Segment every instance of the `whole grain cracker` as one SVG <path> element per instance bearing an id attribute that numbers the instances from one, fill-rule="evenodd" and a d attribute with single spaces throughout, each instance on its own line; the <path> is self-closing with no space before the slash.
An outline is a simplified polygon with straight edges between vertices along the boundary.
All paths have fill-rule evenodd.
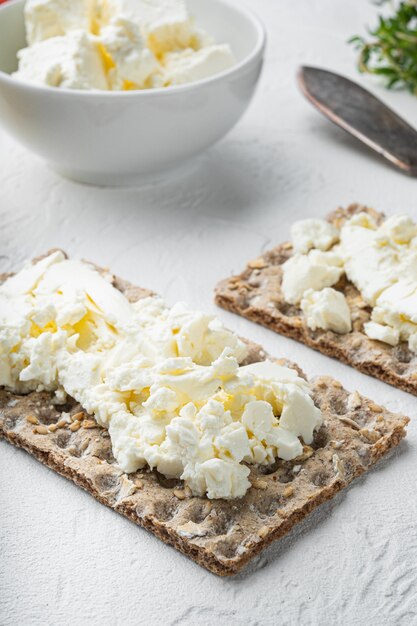
<path id="1" fill-rule="evenodd" d="M 141 471 L 127 475 L 119 468 L 113 457 L 108 433 L 100 427 L 71 429 L 71 425 L 78 422 L 68 422 L 67 415 L 83 411 L 71 397 L 59 413 L 59 407 L 51 405 L 52 393 L 35 392 L 22 397 L 0 387 L 0 436 L 28 452 L 42 462 L 86 490 L 98 500 L 154 534 L 215 574 L 226 576 L 235 574 L 269 544 L 285 535 L 315 508 L 332 497 L 381 458 L 404 437 L 408 418 L 382 409 L 380 415 L 371 409 L 368 399 L 361 397 L 360 407 L 349 406 L 350 394 L 336 381 L 325 376 L 311 381 L 314 401 L 323 413 L 324 421 L 311 446 L 313 453 L 303 460 L 285 461 L 279 459 L 269 468 L 250 466 L 250 481 L 259 488 L 250 488 L 244 498 L 231 501 L 194 497 L 180 481 L 169 481 L 155 471 Z M 150 291 L 135 287 L 115 277 L 112 283 L 132 301 L 151 295 Z M 247 341 L 249 352 L 245 363 L 256 362 L 267 358 L 265 350 Z M 27 417 L 39 414 L 39 423 L 35 428 L 45 427 L 46 432 L 41 436 L 35 433 L 33 424 Z M 372 441 L 356 429 L 378 433 L 378 440 Z M 278 361 L 284 365 L 295 367 L 299 374 L 303 375 L 298 367 L 285 361 Z M 356 428 L 342 420 L 345 415 L 355 424 Z M 60 427 L 51 432 L 50 423 L 56 423 Z"/>
<path id="2" fill-rule="evenodd" d="M 410 351 L 407 344 L 403 342 L 396 347 L 368 338 L 363 329 L 364 323 L 370 320 L 371 309 L 363 300 L 359 292 L 344 275 L 334 287 L 344 294 L 350 307 L 353 324 L 352 332 L 343 335 L 327 330 L 317 329 L 313 331 L 308 327 L 301 309 L 297 306 L 286 302 L 281 288 L 282 276 L 282 265 L 294 253 L 291 244 L 284 243 L 264 254 L 262 259 L 264 267 L 258 270 L 255 278 L 250 261 L 243 273 L 220 282 L 216 289 L 216 303 L 223 308 L 249 319 L 285 336 L 296 340 L 326 355 L 337 359 L 363 372 L 405 391 L 417 395 L 417 354 Z M 327 216 L 327 220 L 339 228 L 351 216 L 360 212 L 366 212 L 375 218 L 378 224 L 383 221 L 385 215 L 355 203 L 346 209 L 339 209 Z M 234 287 L 239 284 L 239 291 Z"/>

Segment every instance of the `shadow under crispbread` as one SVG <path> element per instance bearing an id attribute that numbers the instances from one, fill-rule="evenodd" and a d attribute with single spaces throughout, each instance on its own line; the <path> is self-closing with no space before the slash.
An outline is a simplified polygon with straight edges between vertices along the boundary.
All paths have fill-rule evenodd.
<path id="1" fill-rule="evenodd" d="M 343 335 L 321 329 L 311 330 L 307 325 L 303 314 L 300 308 L 285 301 L 281 287 L 282 279 L 282 265 L 294 254 L 291 243 L 284 243 L 249 263 L 242 273 L 222 281 L 216 288 L 216 303 L 223 308 L 260 324 L 278 333 L 296 340 L 326 355 L 337 359 L 363 372 L 410 393 L 417 395 L 417 355 L 409 350 L 407 343 L 403 342 L 394 347 L 384 343 L 370 339 L 363 331 L 363 324 L 370 320 L 372 309 L 365 303 L 357 289 L 343 276 L 333 287 L 344 294 L 348 302 L 352 318 L 352 332 Z M 352 205 L 346 209 L 339 209 L 328 216 L 328 221 L 340 227 L 346 219 L 359 212 L 366 212 L 381 222 L 385 215 L 360 205 Z"/>
<path id="2" fill-rule="evenodd" d="M 252 486 L 244 498 L 236 500 L 211 500 L 192 496 L 180 480 L 169 480 L 154 471 L 142 470 L 128 476 L 120 470 L 113 457 L 108 433 L 82 412 L 82 407 L 71 399 L 64 405 L 53 404 L 53 395 L 44 391 L 19 396 L 0 388 L 0 435 L 16 446 L 23 448 L 42 462 L 85 489 L 98 500 L 147 529 L 209 570 L 221 576 L 233 575 L 268 545 L 286 534 L 319 505 L 332 497 L 381 458 L 404 437 L 408 418 L 391 413 L 369 400 L 344 390 L 339 382 L 326 376 L 311 381 L 315 403 L 322 409 L 324 421 L 311 446 L 304 446 L 303 456 L 288 462 L 278 460 L 270 467 L 250 466 Z M 114 277 L 113 284 L 132 301 L 151 294 Z M 249 356 L 246 362 L 261 361 L 266 355 L 259 346 L 249 343 Z M 62 424 L 62 413 L 70 413 L 72 420 Z"/>

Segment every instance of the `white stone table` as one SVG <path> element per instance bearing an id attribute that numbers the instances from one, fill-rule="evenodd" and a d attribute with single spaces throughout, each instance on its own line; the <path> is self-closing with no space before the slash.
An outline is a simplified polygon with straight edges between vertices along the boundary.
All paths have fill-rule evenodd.
<path id="1" fill-rule="evenodd" d="M 337 206 L 358 200 L 390 213 L 407 210 L 417 218 L 417 181 L 395 172 L 317 114 L 299 93 L 294 80 L 299 63 L 319 64 L 357 78 L 353 52 L 345 41 L 375 15 L 376 8 L 364 0 L 246 0 L 268 25 L 269 40 L 265 67 L 257 97 L 241 122 L 226 139 L 204 155 L 190 175 L 151 189 L 108 189 L 83 186 L 61 179 L 0 130 L 0 270 L 17 269 L 24 260 L 55 246 L 112 268 L 119 275 L 160 292 L 171 303 L 179 299 L 218 314 L 233 329 L 265 345 L 271 353 L 297 360 L 309 375 L 331 373 L 352 390 L 356 389 L 394 410 L 412 415 L 407 442 L 391 457 L 333 502 L 323 507 L 283 541 L 266 551 L 245 573 L 234 579 L 219 579 L 110 510 L 21 451 L 0 441 L 0 625 L 188 626 L 221 625 L 231 626 L 367 624 L 405 626 L 417 623 L 416 577 L 417 555 L 417 399 L 215 307 L 212 290 L 219 279 L 241 269 L 247 260 L 288 236 L 290 223 L 297 218 L 323 215 Z M 417 99 L 405 93 L 388 93 L 366 78 L 358 78 L 417 126 Z"/>

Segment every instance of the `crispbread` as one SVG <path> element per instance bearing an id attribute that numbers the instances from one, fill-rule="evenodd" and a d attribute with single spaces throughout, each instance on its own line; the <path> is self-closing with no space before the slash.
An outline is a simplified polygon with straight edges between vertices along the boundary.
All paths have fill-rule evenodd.
<path id="1" fill-rule="evenodd" d="M 253 485 L 243 499 L 230 501 L 191 497 L 180 480 L 168 480 L 155 471 L 143 470 L 128 476 L 119 469 L 113 457 L 108 433 L 90 418 L 84 419 L 81 406 L 71 399 L 64 405 L 54 404 L 51 393 L 37 392 L 22 397 L 0 388 L 0 435 L 16 446 L 23 448 L 42 462 L 85 489 L 99 501 L 144 527 L 212 572 L 224 576 L 235 574 L 251 559 L 270 543 L 284 535 L 315 508 L 332 497 L 381 458 L 405 436 L 407 417 L 391 413 L 355 392 L 351 395 L 334 379 L 322 377 L 311 382 L 315 402 L 323 411 L 324 421 L 311 446 L 305 446 L 303 456 L 288 462 L 279 460 L 271 467 L 251 467 L 250 479 Z M 150 294 L 114 277 L 113 284 L 132 301 Z M 259 346 L 249 343 L 249 356 L 245 362 L 256 362 L 267 356 Z M 63 412 L 79 418 L 49 432 L 62 418 Z"/>
<path id="2" fill-rule="evenodd" d="M 309 328 L 299 307 L 286 302 L 281 289 L 282 273 L 282 265 L 292 254 L 292 247 L 290 243 L 284 243 L 251 262 L 241 274 L 222 281 L 216 288 L 216 303 L 226 309 L 263 325 L 276 332 L 299 341 L 312 348 L 346 363 L 363 372 L 410 393 L 417 395 L 417 355 L 411 352 L 405 342 L 393 347 L 381 342 L 369 339 L 363 331 L 363 324 L 370 319 L 372 308 L 366 305 L 357 289 L 344 276 L 334 287 L 346 296 L 352 315 L 353 332 L 343 335 L 319 329 L 314 331 Z M 383 221 L 384 215 L 366 207 L 356 204 L 344 209 L 339 209 L 328 216 L 328 221 L 340 227 L 345 220 L 354 214 L 363 211 L 369 213 L 379 222 Z"/>

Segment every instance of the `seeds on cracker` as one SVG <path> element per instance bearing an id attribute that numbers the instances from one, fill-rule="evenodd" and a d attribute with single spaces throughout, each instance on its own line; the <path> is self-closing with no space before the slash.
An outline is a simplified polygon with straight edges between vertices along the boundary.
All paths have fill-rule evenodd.
<path id="1" fill-rule="evenodd" d="M 380 439 L 381 437 L 380 433 L 374 430 L 370 430 L 364 428 L 359 431 L 361 435 L 365 437 L 370 442 L 374 443 Z"/>
<path id="2" fill-rule="evenodd" d="M 268 534 L 269 532 L 269 528 L 266 526 L 262 526 L 258 531 L 258 535 L 261 539 L 265 538 Z"/>
<path id="3" fill-rule="evenodd" d="M 376 412 L 380 413 L 383 412 L 383 408 L 379 405 L 373 402 L 368 403 L 368 407 L 372 412 Z"/>
<path id="4" fill-rule="evenodd" d="M 32 415 L 28 415 L 26 418 L 29 423 L 34 424 L 34 425 L 39 424 L 39 421 L 37 417 L 31 414 Z"/>
<path id="5" fill-rule="evenodd" d="M 47 427 L 43 425 L 40 424 L 33 429 L 33 432 L 36 434 L 41 434 L 43 435 L 48 433 L 49 432 Z"/>
<path id="6" fill-rule="evenodd" d="M 83 428 L 88 429 L 95 428 L 97 425 L 96 421 L 91 419 L 87 419 L 82 422 L 82 424 Z"/>
<path id="7" fill-rule="evenodd" d="M 69 425 L 69 429 L 73 432 L 77 431 L 81 427 L 81 423 L 79 421 L 75 421 Z"/>
<path id="8" fill-rule="evenodd" d="M 89 440 L 87 439 L 86 439 L 80 444 L 79 448 L 82 452 L 86 450 L 89 444 Z"/>
<path id="9" fill-rule="evenodd" d="M 262 269 L 266 267 L 267 267 L 267 262 L 266 264 L 265 260 L 261 257 L 254 259 L 249 262 L 248 265 L 251 269 Z"/>
<path id="10" fill-rule="evenodd" d="M 185 491 L 181 489 L 175 489 L 174 488 L 173 493 L 179 500 L 184 500 L 186 497 Z"/>
<path id="11" fill-rule="evenodd" d="M 291 497 L 294 493 L 294 488 L 291 484 L 284 489 L 283 495 L 286 499 L 287 498 Z"/>
<path id="12" fill-rule="evenodd" d="M 360 426 L 353 420 L 345 416 L 338 416 L 339 420 L 341 421 L 352 428 L 356 430 L 360 430 Z"/>
<path id="13" fill-rule="evenodd" d="M 256 489 L 264 490 L 267 489 L 268 485 L 268 484 L 265 480 L 259 479 L 254 479 L 252 482 L 252 486 Z"/>
<path id="14" fill-rule="evenodd" d="M 71 416 L 71 420 L 74 422 L 76 421 L 80 421 L 80 422 L 84 419 L 85 415 L 86 414 L 82 411 L 80 411 Z"/>

